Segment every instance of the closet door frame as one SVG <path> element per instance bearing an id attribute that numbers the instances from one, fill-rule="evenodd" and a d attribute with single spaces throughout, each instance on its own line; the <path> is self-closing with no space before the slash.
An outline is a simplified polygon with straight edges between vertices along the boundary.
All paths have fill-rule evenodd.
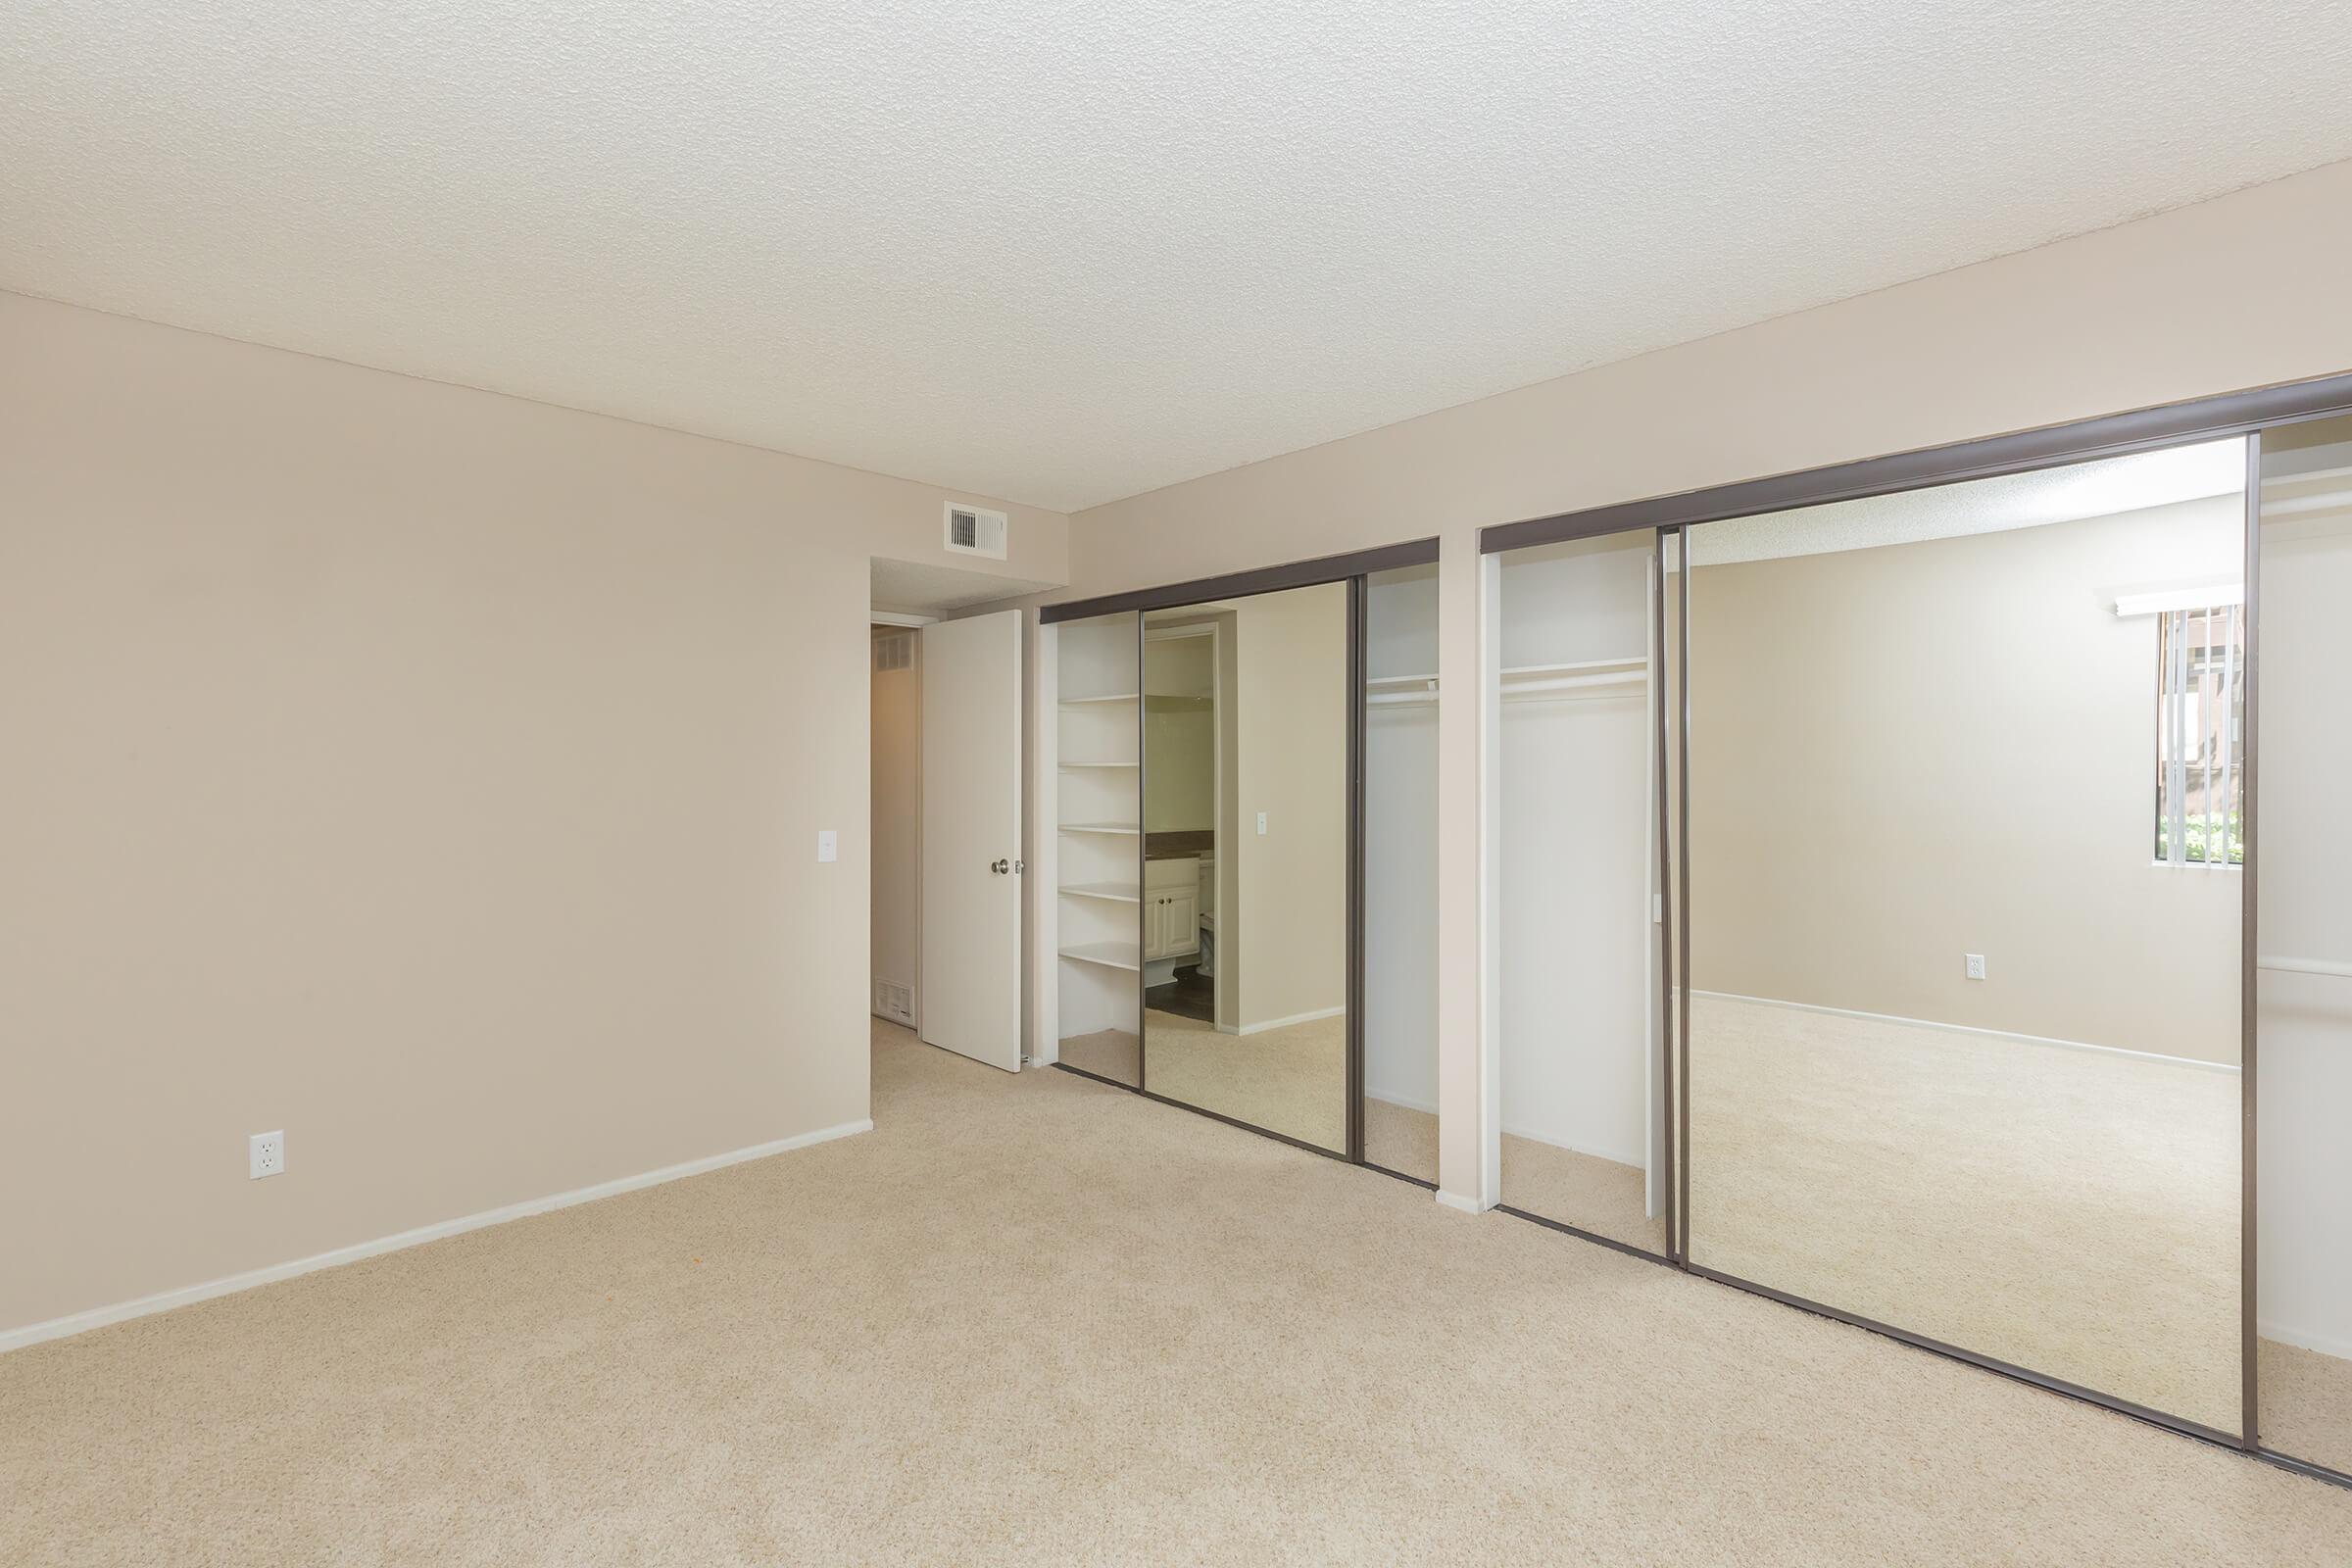
<path id="1" fill-rule="evenodd" d="M 1345 1149 L 1333 1150 L 1158 1093 L 1150 1088 L 1144 952 L 1149 895 L 1139 894 L 1137 934 L 1138 1085 L 1114 1085 L 1146 1098 L 1315 1153 L 1376 1170 L 1424 1187 L 1433 1185 L 1364 1160 L 1363 1082 L 1364 1078 L 1364 760 L 1366 725 L 1366 604 L 1370 574 L 1438 563 L 1439 540 L 1430 538 L 1040 608 L 1041 623 L 1052 624 L 1130 612 L 1137 614 L 1137 653 L 1140 694 L 1148 612 L 1330 584 L 1347 586 L 1345 662 L 1348 679 L 1345 774 L 1347 864 Z M 1137 822 L 1142 825 L 1150 760 L 1144 723 L 1145 703 L 1138 699 Z M 1145 888 L 1148 834 L 1138 831 L 1138 890 Z"/>
<path id="2" fill-rule="evenodd" d="M 1481 555 L 1651 527 L 1684 535 L 1679 711 L 1682 920 L 1675 936 L 1684 986 L 1689 984 L 1689 529 L 1708 522 L 1922 489 L 2232 437 L 2245 438 L 2245 719 L 2240 948 L 2241 1106 L 2240 1302 L 2241 1405 L 2239 1431 L 2230 1433 L 1693 1263 L 1689 1259 L 1689 1009 L 1681 1008 L 1675 1091 L 1679 1123 L 1679 1247 L 1668 1266 L 1893 1338 L 1921 1348 L 2338 1484 L 2352 1485 L 2352 1475 L 2277 1452 L 2262 1445 L 2259 1426 L 2257 1138 L 2257 952 L 2261 434 L 2265 429 L 2352 413 L 2352 374 L 2340 374 L 2139 410 L 1701 489 L 1489 526 L 1480 531 Z"/>

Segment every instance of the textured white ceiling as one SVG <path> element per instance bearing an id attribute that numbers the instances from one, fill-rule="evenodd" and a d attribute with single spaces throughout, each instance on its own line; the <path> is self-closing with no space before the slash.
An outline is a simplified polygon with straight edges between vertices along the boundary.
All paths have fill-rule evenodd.
<path id="1" fill-rule="evenodd" d="M 1692 559 L 1698 566 L 1837 552 L 1995 532 L 2136 511 L 2162 505 L 2244 492 L 2247 449 L 2242 438 L 2231 439 L 1708 523 L 1692 531 Z"/>
<path id="2" fill-rule="evenodd" d="M 676 0 L 11 0 L 0 17 L 0 286 L 455 382 L 487 387 L 1063 509 L 1097 503 L 1488 394 L 2352 156 L 2352 34 L 2341 0 L 1800 0 L 1564 6 L 1559 0 L 1184 0 L 676 4 Z"/>

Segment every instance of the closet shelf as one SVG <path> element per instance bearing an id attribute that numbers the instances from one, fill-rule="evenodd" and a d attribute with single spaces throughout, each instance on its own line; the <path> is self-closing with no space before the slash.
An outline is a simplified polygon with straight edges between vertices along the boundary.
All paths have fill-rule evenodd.
<path id="1" fill-rule="evenodd" d="M 1507 666 L 1501 672 L 1505 683 L 1580 675 L 1645 673 L 1648 662 L 1646 654 L 1630 657 L 1553 663 Z"/>
<path id="2" fill-rule="evenodd" d="M 1134 943 L 1099 942 L 1062 947 L 1058 953 L 1062 958 L 1129 971 L 1140 969 L 1138 945 Z"/>
<path id="3" fill-rule="evenodd" d="M 1645 656 L 1509 667 L 1503 669 L 1500 695 L 1503 701 L 1605 699 L 1637 695 L 1647 687 L 1649 660 Z"/>
<path id="4" fill-rule="evenodd" d="M 1134 824 L 1102 823 L 1060 823 L 1057 830 L 1064 833 L 1085 833 L 1133 836 L 1139 833 L 1139 827 Z"/>
<path id="5" fill-rule="evenodd" d="M 1646 683 L 1649 662 L 1645 655 L 1627 658 L 1509 666 L 1500 671 L 1501 695 L 1505 700 L 1585 691 L 1605 695 L 1611 688 L 1638 688 Z M 1374 677 L 1366 681 L 1367 703 L 1377 707 L 1428 705 L 1436 702 L 1441 683 L 1435 674 Z"/>
<path id="6" fill-rule="evenodd" d="M 1134 769 L 1141 765 L 1135 761 L 1063 760 L 1057 765 L 1063 770 L 1109 769 Z"/>
<path id="7" fill-rule="evenodd" d="M 1134 905 L 1140 903 L 1140 896 L 1133 884 L 1100 883 L 1063 884 L 1057 891 L 1065 896 Z"/>
<path id="8" fill-rule="evenodd" d="M 1059 705 L 1065 707 L 1087 706 L 1119 703 L 1131 703 L 1139 700 L 1140 693 L 1130 692 L 1081 697 L 1066 697 L 1059 699 Z"/>

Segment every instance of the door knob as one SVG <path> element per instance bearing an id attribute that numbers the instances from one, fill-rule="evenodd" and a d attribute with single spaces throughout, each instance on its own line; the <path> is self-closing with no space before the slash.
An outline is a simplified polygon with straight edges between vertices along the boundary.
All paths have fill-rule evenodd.
<path id="1" fill-rule="evenodd" d="M 1005 858 L 999 858 L 992 863 L 990 868 L 994 873 L 1002 875 L 1010 873 L 1010 861 Z"/>

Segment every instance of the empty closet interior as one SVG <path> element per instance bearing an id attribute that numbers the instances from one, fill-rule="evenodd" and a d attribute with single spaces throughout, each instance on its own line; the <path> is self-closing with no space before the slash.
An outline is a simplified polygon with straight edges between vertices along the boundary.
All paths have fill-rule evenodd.
<path id="1" fill-rule="evenodd" d="M 2352 418 L 2295 419 L 1778 510 L 1741 505 L 1740 487 L 1595 515 L 1491 535 L 1499 654 L 1489 673 L 1500 781 L 1496 846 L 1500 1200 L 1514 1211 L 2207 1438 L 2352 1475 L 2352 832 L 2341 822 L 2352 628 L 2338 608 L 2352 592 Z"/>
<path id="2" fill-rule="evenodd" d="M 1054 905 L 1055 982 L 1051 1055 L 1060 1065 L 1338 1157 L 1369 1162 L 1427 1183 L 1435 1180 L 1435 574 L 1425 546 L 1155 592 L 1093 613 L 1047 613 L 1054 694 Z"/>
<path id="3" fill-rule="evenodd" d="M 1670 1250 L 1666 1078 L 1661 818 L 1660 541 L 1646 531 L 1537 547 L 1505 558 L 1498 571 L 1501 665 L 1497 676 L 1500 786 L 1499 860 L 1500 1199 L 1504 1207 L 1660 1256 Z"/>

